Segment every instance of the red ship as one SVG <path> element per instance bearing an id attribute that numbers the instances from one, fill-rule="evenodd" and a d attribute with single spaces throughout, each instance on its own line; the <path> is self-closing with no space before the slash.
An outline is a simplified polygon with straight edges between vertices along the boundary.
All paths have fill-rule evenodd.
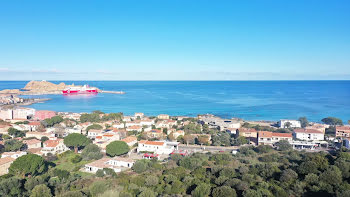
<path id="1" fill-rule="evenodd" d="M 98 92 L 97 88 L 90 87 L 89 85 L 86 85 L 82 86 L 76 86 L 67 88 L 62 91 L 63 94 L 97 94 Z"/>

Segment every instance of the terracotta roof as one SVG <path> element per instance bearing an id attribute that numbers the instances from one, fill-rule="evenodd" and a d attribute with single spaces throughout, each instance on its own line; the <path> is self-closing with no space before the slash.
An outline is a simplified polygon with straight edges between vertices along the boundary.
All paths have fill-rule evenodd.
<path id="1" fill-rule="evenodd" d="M 33 148 L 26 150 L 29 152 L 33 154 L 40 153 L 42 149 L 41 147 L 39 148 Z"/>
<path id="2" fill-rule="evenodd" d="M 11 157 L 6 157 L 4 158 L 0 158 L 0 165 L 3 165 L 10 162 L 13 162 L 15 159 Z"/>
<path id="3" fill-rule="evenodd" d="M 134 162 L 134 160 L 129 158 L 119 157 L 112 157 L 114 158 L 110 158 L 110 160 L 120 161 L 129 162 Z"/>
<path id="4" fill-rule="evenodd" d="M 259 131 L 258 134 L 259 138 L 263 137 L 267 138 L 271 138 L 272 136 L 272 132 L 266 131 Z"/>
<path id="5" fill-rule="evenodd" d="M 350 126 L 336 126 L 336 130 L 350 130 Z"/>
<path id="6" fill-rule="evenodd" d="M 152 141 L 143 140 L 139 141 L 139 144 L 143 144 L 152 145 L 160 146 L 164 145 L 164 142 L 158 141 Z"/>
<path id="7" fill-rule="evenodd" d="M 294 132 L 299 133 L 317 133 L 322 134 L 324 133 L 318 130 L 312 129 L 295 129 Z"/>
<path id="8" fill-rule="evenodd" d="M 128 129 L 141 129 L 142 127 L 141 126 L 133 125 L 134 126 L 129 126 Z"/>
<path id="9" fill-rule="evenodd" d="M 28 145 L 37 144 L 37 143 L 41 143 L 41 141 L 36 139 L 32 139 L 28 140 L 23 140 L 23 144 L 24 143 Z"/>
<path id="10" fill-rule="evenodd" d="M 279 137 L 285 137 L 292 138 L 292 133 L 277 133 L 273 132 L 272 135 L 272 136 Z"/>
<path id="11" fill-rule="evenodd" d="M 132 141 L 137 141 L 137 138 L 134 136 L 130 136 L 128 137 L 127 137 L 121 140 L 122 141 L 126 142 L 127 143 L 134 142 Z"/>
<path id="12" fill-rule="evenodd" d="M 62 139 L 59 139 L 55 140 L 48 140 L 44 142 L 45 147 L 55 147 L 62 141 L 64 140 Z"/>
<path id="13" fill-rule="evenodd" d="M 39 122 L 29 122 L 28 125 L 35 126 L 40 126 L 42 124 Z"/>

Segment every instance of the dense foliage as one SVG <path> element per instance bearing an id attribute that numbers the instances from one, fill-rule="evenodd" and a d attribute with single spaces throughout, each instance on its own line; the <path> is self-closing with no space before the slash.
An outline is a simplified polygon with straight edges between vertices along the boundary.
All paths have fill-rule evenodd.
<path id="1" fill-rule="evenodd" d="M 97 124 L 93 124 L 89 126 L 86 128 L 86 130 L 87 132 L 92 129 L 94 129 L 99 130 L 103 128 L 101 125 Z"/>
<path id="2" fill-rule="evenodd" d="M 21 131 L 12 127 L 11 126 L 8 130 L 8 134 L 13 137 L 15 138 L 19 137 L 23 137 L 25 136 L 25 132 L 23 131 Z"/>
<path id="3" fill-rule="evenodd" d="M 9 173 L 12 174 L 16 175 L 25 176 L 29 175 L 31 176 L 40 174 L 46 171 L 47 169 L 47 165 L 44 159 L 40 156 L 33 154 L 27 154 L 16 159 L 11 165 L 9 169 Z"/>
<path id="4" fill-rule="evenodd" d="M 60 116 L 54 116 L 54 117 L 46 119 L 42 121 L 42 125 L 45 127 L 51 127 L 55 125 L 55 124 L 59 124 L 59 123 L 63 122 L 64 119 Z"/>
<path id="5" fill-rule="evenodd" d="M 121 155 L 126 154 L 130 150 L 128 145 L 123 141 L 114 141 L 112 142 L 106 146 L 106 151 L 107 155 L 111 156 L 112 157 Z"/>
<path id="6" fill-rule="evenodd" d="M 242 147 L 238 153 L 234 155 L 228 153 L 204 154 L 199 153 L 186 157 L 179 155 L 172 155 L 169 161 L 164 163 L 154 160 L 138 160 L 134 165 L 131 173 L 127 172 L 116 174 L 111 169 L 105 168 L 97 172 L 96 176 L 86 175 L 82 176 L 75 170 L 68 170 L 53 168 L 47 170 L 41 167 L 45 164 L 39 156 L 29 154 L 25 160 L 18 160 L 21 164 L 16 163 L 16 170 L 10 170 L 11 174 L 0 177 L 0 196 L 77 196 L 81 197 L 96 196 L 202 196 L 220 197 L 225 196 L 253 197 L 292 196 L 334 196 L 345 197 L 350 195 L 350 152 L 342 150 L 332 154 L 321 152 L 306 153 L 288 149 L 284 151 L 272 149 L 269 145 L 254 147 L 247 146 Z M 88 149 L 95 149 L 90 144 Z M 70 155 L 77 156 L 71 151 Z"/>
<path id="7" fill-rule="evenodd" d="M 91 140 L 89 139 L 84 135 L 76 133 L 71 133 L 73 134 L 69 134 L 68 136 L 64 138 L 64 143 L 67 147 L 71 147 L 74 148 L 75 152 L 77 152 L 79 148 L 82 148 L 86 146 L 91 143 Z"/>
<path id="8" fill-rule="evenodd" d="M 85 160 L 91 160 L 96 159 L 94 160 L 100 159 L 104 156 L 103 155 L 101 152 L 100 148 L 95 144 L 90 144 L 86 146 L 82 151 L 81 155 L 84 161 Z"/>

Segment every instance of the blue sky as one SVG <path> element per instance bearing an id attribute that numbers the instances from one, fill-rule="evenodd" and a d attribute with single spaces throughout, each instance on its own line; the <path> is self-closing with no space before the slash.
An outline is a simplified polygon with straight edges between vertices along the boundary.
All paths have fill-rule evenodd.
<path id="1" fill-rule="evenodd" d="M 13 0 L 0 2 L 0 80 L 73 80 L 235 80 L 332 79 L 350 79 L 350 1 L 308 0 L 283 1 L 279 0 L 235 1 L 231 0 L 205 1 L 184 0 L 96 1 L 80 0 L 40 1 L 34 0 L 28 1 Z"/>

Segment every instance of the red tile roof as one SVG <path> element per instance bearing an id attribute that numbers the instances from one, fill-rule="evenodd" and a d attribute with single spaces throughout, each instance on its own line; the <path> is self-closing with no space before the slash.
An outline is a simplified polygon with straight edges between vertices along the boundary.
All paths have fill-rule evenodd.
<path id="1" fill-rule="evenodd" d="M 127 137 L 121 140 L 122 141 L 126 142 L 127 143 L 134 142 L 132 141 L 137 141 L 137 138 L 134 136 L 130 136 L 128 137 Z"/>
<path id="2" fill-rule="evenodd" d="M 163 146 L 164 144 L 164 142 L 156 141 L 152 141 L 143 140 L 139 141 L 139 144 L 145 144 L 150 145 Z"/>
<path id="3" fill-rule="evenodd" d="M 64 140 L 62 139 L 59 139 L 55 140 L 48 140 L 44 142 L 45 147 L 55 147 L 62 141 Z"/>

